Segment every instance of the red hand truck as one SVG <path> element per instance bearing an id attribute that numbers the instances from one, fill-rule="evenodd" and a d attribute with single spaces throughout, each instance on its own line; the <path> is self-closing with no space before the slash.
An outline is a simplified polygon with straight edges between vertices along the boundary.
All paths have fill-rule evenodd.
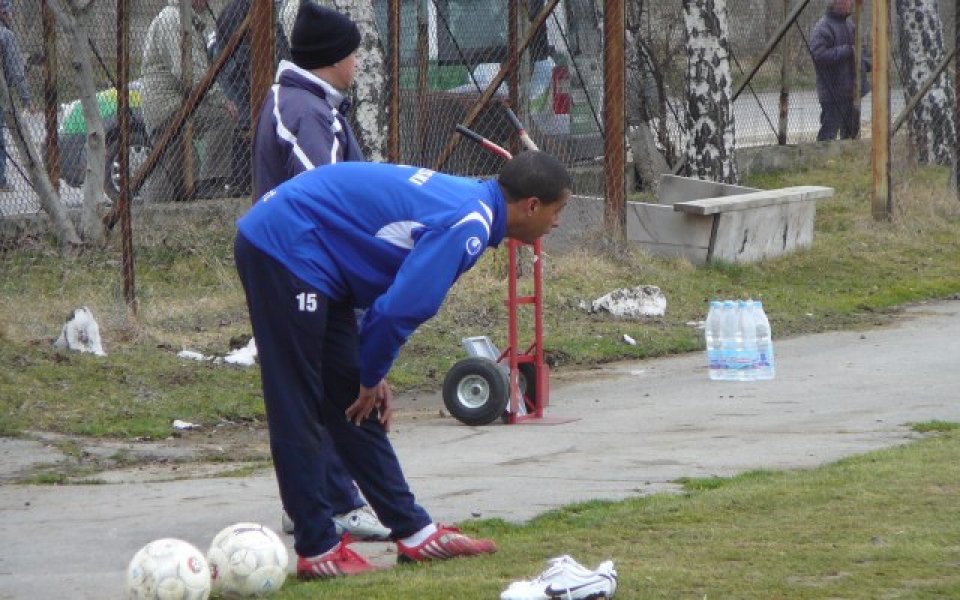
<path id="1" fill-rule="evenodd" d="M 543 301 L 541 243 L 538 239 L 532 244 L 533 258 L 533 295 L 520 296 L 518 290 L 518 252 L 523 243 L 508 238 L 509 276 L 506 304 L 508 311 L 508 348 L 501 353 L 486 336 L 464 338 L 463 345 L 470 356 L 457 362 L 447 373 L 443 386 L 444 403 L 450 414 L 466 425 L 486 425 L 500 418 L 504 423 L 514 424 L 523 422 L 545 424 L 567 422 L 573 419 L 545 419 L 544 410 L 549 403 L 549 367 L 545 362 L 543 342 Z M 534 340 L 525 350 L 521 351 L 518 327 L 518 309 L 531 304 L 534 311 Z M 457 125 L 456 131 L 486 150 L 509 160 L 512 156 L 508 150 L 462 125 Z M 531 151 L 538 149 L 512 110 L 504 105 L 506 112 L 524 146 Z"/>

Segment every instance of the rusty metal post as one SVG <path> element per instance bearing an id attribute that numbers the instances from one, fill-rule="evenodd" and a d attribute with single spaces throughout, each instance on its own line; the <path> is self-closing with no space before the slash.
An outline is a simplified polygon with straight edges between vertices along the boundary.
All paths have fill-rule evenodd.
<path id="1" fill-rule="evenodd" d="M 517 66 L 508 73 L 508 93 L 509 105 L 517 114 L 522 116 L 520 97 L 520 74 L 521 66 L 520 55 L 518 51 L 519 37 L 519 6 L 520 0 L 508 0 L 508 30 L 507 41 L 508 61 Z M 513 156 L 520 152 L 521 148 L 519 141 L 515 136 L 511 136 L 509 148 Z"/>
<path id="2" fill-rule="evenodd" d="M 193 56 L 192 52 L 193 34 L 192 20 L 194 15 L 191 0 L 180 0 L 179 14 L 180 20 L 180 65 L 183 89 L 190 90 L 193 86 Z M 193 122 L 191 118 L 185 124 L 180 140 L 184 188 L 187 199 L 193 197 L 195 189 L 195 157 L 193 145 Z M 201 39 L 201 44 L 205 43 Z"/>
<path id="3" fill-rule="evenodd" d="M 46 0 L 44 0 L 41 7 L 42 13 L 43 38 L 44 52 L 43 75 L 44 79 L 43 84 L 44 95 L 42 107 L 44 113 L 47 144 L 45 157 L 48 175 L 55 189 L 59 191 L 60 187 L 60 151 L 57 134 L 58 88 L 57 66 L 58 62 L 57 47 L 57 38 L 54 15 Z"/>
<path id="4" fill-rule="evenodd" d="M 604 59 L 604 87 L 603 110 L 604 138 L 604 189 L 606 198 L 604 216 L 605 228 L 608 238 L 618 243 L 626 240 L 625 207 L 625 87 L 624 83 L 625 67 L 624 39 L 625 31 L 625 11 L 624 0 L 605 0 L 603 20 Z"/>
<path id="5" fill-rule="evenodd" d="M 892 200 L 890 190 L 890 137 L 889 133 L 890 121 L 889 55 L 890 19 L 889 0 L 873 0 L 872 23 L 872 144 L 872 215 L 875 220 L 890 220 L 892 213 Z"/>
<path id="6" fill-rule="evenodd" d="M 389 96 L 387 146 L 387 161 L 394 163 L 400 162 L 400 55 L 401 47 L 400 24 L 401 15 L 400 6 L 400 0 L 388 0 L 389 67 Z"/>
<path id="7" fill-rule="evenodd" d="M 854 36 L 854 86 L 851 113 L 851 121 L 856 124 L 857 137 L 861 136 L 859 124 L 861 119 L 861 100 L 862 96 L 861 83 L 862 53 L 862 10 L 863 0 L 855 0 L 853 10 Z"/>
<path id="8" fill-rule="evenodd" d="M 253 134 L 257 124 L 260 110 L 272 84 L 276 65 L 276 15 L 274 9 L 275 3 L 260 1 L 253 1 L 248 16 L 250 25 L 248 30 L 250 53 L 250 107 L 250 130 L 242 133 L 245 142 L 252 149 Z M 253 194 L 252 171 L 248 176 L 251 183 L 251 204 L 258 200 Z"/>
<path id="9" fill-rule="evenodd" d="M 250 12 L 250 44 L 251 62 L 250 87 L 251 99 L 250 106 L 251 116 L 250 123 L 255 126 L 263 102 L 272 84 L 276 64 L 276 42 L 275 38 L 276 22 L 272 2 L 252 2 Z"/>
<path id="10" fill-rule="evenodd" d="M 117 115 L 119 126 L 119 151 L 118 155 L 120 176 L 118 206 L 121 224 L 121 245 L 124 298 L 130 315 L 136 316 L 138 311 L 135 284 L 134 251 L 132 241 L 132 229 L 130 205 L 129 149 L 130 129 L 129 88 L 129 59 L 130 45 L 129 41 L 130 17 L 129 0 L 117 0 L 116 6 L 117 18 L 116 30 L 117 34 Z"/>
<path id="11" fill-rule="evenodd" d="M 778 131 L 777 135 L 778 145 L 785 145 L 787 141 L 790 86 L 789 78 L 790 76 L 790 47 L 789 38 L 785 35 L 780 44 L 781 61 L 780 68 L 780 83 L 779 106 Z M 783 11 L 784 21 L 786 21 L 789 14 L 791 0 L 784 0 L 782 5 Z"/>
<path id="12" fill-rule="evenodd" d="M 430 0 L 418 0 L 417 5 L 417 78 L 416 82 L 417 114 L 417 138 L 418 142 L 417 149 L 419 160 L 418 165 L 427 166 L 427 143 L 430 123 L 429 114 L 429 102 L 427 101 L 429 65 L 429 44 L 428 33 L 429 21 L 427 4 Z"/>

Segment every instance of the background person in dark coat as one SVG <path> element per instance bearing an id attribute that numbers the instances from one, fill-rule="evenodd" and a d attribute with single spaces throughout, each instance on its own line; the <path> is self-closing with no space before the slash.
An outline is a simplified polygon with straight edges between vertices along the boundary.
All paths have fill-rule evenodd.
<path id="1" fill-rule="evenodd" d="M 817 137 L 817 141 L 834 140 L 839 132 L 841 140 L 858 137 L 860 125 L 858 115 L 853 109 L 855 72 L 854 63 L 854 27 L 850 17 L 854 0 L 831 0 L 824 16 L 815 25 L 810 36 L 809 49 L 815 66 L 817 95 L 821 106 L 821 126 Z M 866 93 L 865 74 L 871 66 L 864 51 L 861 67 L 864 76 L 861 80 L 861 96 Z"/>
<path id="2" fill-rule="evenodd" d="M 6 80 L 12 91 L 17 91 L 26 110 L 35 110 L 25 79 L 23 58 L 17 43 L 16 36 L 13 30 L 13 14 L 10 0 L 0 0 L 0 57 Z M 6 176 L 6 169 L 7 149 L 4 136 L 5 121 L 1 109 L 12 110 L 7 104 L 7 99 L 0 98 L 0 192 L 12 191 L 13 187 L 8 182 Z"/>

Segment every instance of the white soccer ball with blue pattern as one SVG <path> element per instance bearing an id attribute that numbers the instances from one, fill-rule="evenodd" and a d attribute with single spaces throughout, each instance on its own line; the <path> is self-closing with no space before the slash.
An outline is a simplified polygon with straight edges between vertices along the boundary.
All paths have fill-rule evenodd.
<path id="1" fill-rule="evenodd" d="M 125 596 L 126 600 L 207 600 L 211 592 L 211 572 L 203 553 L 191 544 L 182 540 L 170 538 L 154 540 L 143 547 L 135 554 L 128 567 Z"/>
<path id="2" fill-rule="evenodd" d="M 268 527 L 255 523 L 237 523 L 221 530 L 214 539 L 207 554 L 213 580 L 213 591 L 227 598 L 256 597 L 266 596 L 281 588 L 287 576 L 288 556 L 286 547 L 276 534 Z"/>

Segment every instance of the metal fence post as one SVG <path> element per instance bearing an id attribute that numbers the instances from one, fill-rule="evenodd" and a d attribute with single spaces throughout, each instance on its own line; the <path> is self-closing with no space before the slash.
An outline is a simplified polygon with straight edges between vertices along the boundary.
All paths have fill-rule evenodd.
<path id="1" fill-rule="evenodd" d="M 117 16 L 117 104 L 119 127 L 119 154 L 120 180 L 118 206 L 120 212 L 122 257 L 123 289 L 125 301 L 130 314 L 136 316 L 138 311 L 135 287 L 135 275 L 130 202 L 129 151 L 130 128 L 129 91 L 129 0 L 117 0 L 116 8 Z"/>
<path id="2" fill-rule="evenodd" d="M 389 44 L 388 48 L 389 64 L 389 72 L 388 79 L 390 88 L 388 94 L 389 98 L 387 144 L 387 161 L 393 163 L 400 162 L 400 52 L 401 48 L 400 23 L 401 12 L 400 7 L 400 0 L 388 0 L 388 28 Z"/>
<path id="3" fill-rule="evenodd" d="M 890 192 L 890 122 L 889 57 L 890 16 L 889 0 L 873 0 L 872 25 L 872 52 L 873 58 L 872 105 L 872 214 L 875 220 L 890 220 L 892 211 L 892 200 Z"/>
<path id="4" fill-rule="evenodd" d="M 604 189 L 606 198 L 604 215 L 605 229 L 609 238 L 619 243 L 626 240 L 625 209 L 625 174 L 624 170 L 625 154 L 624 124 L 625 120 L 625 84 L 624 79 L 625 63 L 624 42 L 625 28 L 624 24 L 625 14 L 624 0 L 605 0 L 603 17 L 604 43 L 604 90 L 603 107 L 604 151 Z"/>
<path id="5" fill-rule="evenodd" d="M 44 96 L 43 108 L 45 117 L 46 138 L 49 142 L 46 146 L 46 156 L 47 172 L 55 190 L 60 191 L 60 150 L 58 142 L 57 129 L 58 107 L 59 103 L 57 67 L 58 62 L 57 45 L 57 34 L 55 22 L 55 17 L 46 0 L 42 4 L 43 44 L 44 59 L 43 66 L 44 84 L 43 82 Z"/>
<path id="6" fill-rule="evenodd" d="M 851 120 L 857 124 L 856 130 L 857 132 L 856 137 L 861 137 L 859 124 L 861 119 L 861 100 L 862 96 L 861 83 L 862 55 L 862 27 L 863 23 L 862 14 L 862 8 L 863 0 L 855 0 L 853 11 L 854 35 L 854 90 L 851 108 Z"/>

